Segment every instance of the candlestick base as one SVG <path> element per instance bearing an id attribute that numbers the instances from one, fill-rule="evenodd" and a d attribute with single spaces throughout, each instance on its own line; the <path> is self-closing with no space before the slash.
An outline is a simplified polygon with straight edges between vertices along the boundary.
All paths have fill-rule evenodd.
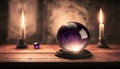
<path id="1" fill-rule="evenodd" d="M 72 59 L 78 59 L 83 58 L 87 58 L 92 56 L 91 52 L 90 52 L 87 50 L 83 50 L 83 51 L 76 54 L 70 53 L 72 52 L 67 52 L 63 50 L 59 50 L 59 51 L 55 53 L 55 56 L 63 58 Z"/>
<path id="2" fill-rule="evenodd" d="M 108 48 L 110 47 L 106 44 L 105 39 L 99 39 L 99 41 L 97 45 L 98 48 Z"/>
<path id="3" fill-rule="evenodd" d="M 19 43 L 18 43 L 16 48 L 18 48 L 22 49 L 27 48 L 27 44 L 26 44 L 25 40 L 21 39 L 19 39 Z"/>

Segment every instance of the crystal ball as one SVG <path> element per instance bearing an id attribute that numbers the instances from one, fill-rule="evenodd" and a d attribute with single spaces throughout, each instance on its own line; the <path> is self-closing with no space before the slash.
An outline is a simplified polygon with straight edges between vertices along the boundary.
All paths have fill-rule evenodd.
<path id="1" fill-rule="evenodd" d="M 77 22 L 69 22 L 61 26 L 58 30 L 56 37 L 57 42 L 62 49 L 63 50 L 69 52 L 81 52 L 83 49 L 84 51 L 84 49 L 87 45 L 89 41 L 90 37 L 88 29 L 83 25 L 81 23 Z"/>

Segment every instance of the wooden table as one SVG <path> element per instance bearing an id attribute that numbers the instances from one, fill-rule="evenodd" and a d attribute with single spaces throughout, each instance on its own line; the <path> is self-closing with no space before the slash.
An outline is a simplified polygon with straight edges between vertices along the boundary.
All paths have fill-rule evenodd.
<path id="1" fill-rule="evenodd" d="M 33 45 L 28 45 L 28 48 L 26 49 L 16 49 L 16 45 L 8 44 L 4 44 L 6 45 L 0 45 L 0 62 L 3 63 L 20 63 L 18 62 L 22 63 L 20 62 L 25 63 L 30 63 L 28 62 L 35 63 L 33 62 L 38 63 L 60 63 L 58 64 L 62 63 L 62 64 L 64 63 L 65 64 L 69 63 L 70 65 L 70 63 L 85 64 L 87 63 L 89 65 L 93 63 L 94 66 L 94 63 L 103 63 L 103 65 L 108 63 L 109 64 L 111 63 L 112 66 L 114 63 L 119 64 L 120 60 L 120 46 L 118 45 L 109 45 L 110 49 L 106 49 L 98 48 L 97 47 L 95 44 L 91 44 L 86 47 L 86 49 L 90 51 L 93 55 L 93 56 L 89 58 L 79 59 L 66 59 L 60 58 L 55 56 L 55 52 L 59 50 L 60 48 L 59 46 L 54 44 L 46 45 L 42 45 L 41 44 L 40 49 L 34 49 Z"/>

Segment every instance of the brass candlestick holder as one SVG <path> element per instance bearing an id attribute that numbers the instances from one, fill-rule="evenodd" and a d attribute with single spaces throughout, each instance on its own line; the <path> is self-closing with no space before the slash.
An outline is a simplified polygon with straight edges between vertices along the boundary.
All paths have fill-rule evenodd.
<path id="1" fill-rule="evenodd" d="M 27 48 L 27 44 L 24 39 L 19 39 L 19 41 L 16 48 L 18 48 L 22 49 Z"/>
<path id="2" fill-rule="evenodd" d="M 105 41 L 105 38 L 101 38 L 103 39 L 99 39 L 98 42 L 97 47 L 100 48 L 109 48 L 109 47 Z"/>

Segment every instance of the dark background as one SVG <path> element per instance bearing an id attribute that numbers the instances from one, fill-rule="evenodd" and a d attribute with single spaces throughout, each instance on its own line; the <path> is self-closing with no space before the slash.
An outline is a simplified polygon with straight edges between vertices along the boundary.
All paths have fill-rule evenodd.
<path id="1" fill-rule="evenodd" d="M 97 43 L 98 33 L 98 22 L 96 14 L 97 15 L 99 11 L 99 8 L 102 8 L 104 10 L 105 14 L 105 35 L 107 43 L 114 44 L 120 44 L 120 39 L 119 41 L 120 37 L 120 7 L 119 9 L 120 4 L 120 0 L 75 0 L 88 10 L 89 14 L 89 17 L 90 15 L 88 22 L 89 20 L 88 27 L 89 32 L 90 30 L 91 38 L 90 43 Z M 50 35 L 51 35 L 48 30 L 49 29 L 46 22 L 45 21 L 47 17 L 46 18 L 46 13 L 50 11 L 46 11 L 46 7 L 44 3 L 45 0 L 39 0 L 38 1 L 38 14 L 37 25 L 38 29 L 40 26 L 41 28 L 37 30 L 36 35 L 37 33 L 37 37 L 32 37 L 31 39 L 27 39 L 27 40 L 29 43 L 33 43 L 34 40 L 37 41 L 41 41 L 39 42 L 47 44 L 50 43 L 56 43 L 56 39 L 54 38 L 51 40 L 47 39 L 46 37 Z M 7 34 L 8 30 L 8 25 L 9 9 L 9 0 L 0 0 L 0 44 L 7 43 L 9 43 L 7 39 L 8 33 Z M 48 2 L 53 2 L 56 0 L 46 0 Z M 48 41 L 52 41 L 53 42 L 48 42 Z M 30 40 L 34 39 L 33 41 Z M 15 41 L 11 42 L 14 43 L 14 42 Z"/>

